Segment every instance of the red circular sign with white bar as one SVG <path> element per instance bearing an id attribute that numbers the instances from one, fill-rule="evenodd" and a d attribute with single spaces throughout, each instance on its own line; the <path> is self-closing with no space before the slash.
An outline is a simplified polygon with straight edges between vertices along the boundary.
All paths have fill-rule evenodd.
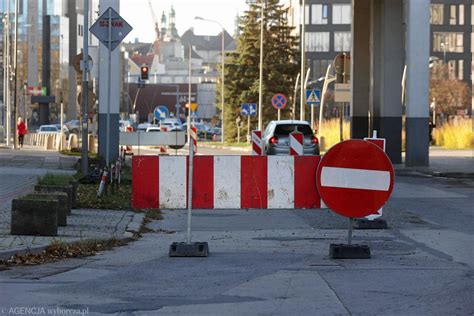
<path id="1" fill-rule="evenodd" d="M 348 140 L 333 146 L 323 157 L 319 165 L 316 177 L 318 192 L 325 203 L 330 209 L 343 216 L 357 218 L 364 217 L 374 213 L 386 203 L 392 193 L 394 184 L 394 171 L 390 160 L 383 150 L 376 145 L 367 141 L 359 140 Z"/>

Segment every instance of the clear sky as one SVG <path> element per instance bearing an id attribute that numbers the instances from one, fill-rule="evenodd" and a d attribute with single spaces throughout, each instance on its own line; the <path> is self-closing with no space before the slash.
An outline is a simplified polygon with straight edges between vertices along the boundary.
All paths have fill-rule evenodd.
<path id="1" fill-rule="evenodd" d="M 205 18 L 214 20 L 222 24 L 228 33 L 233 34 L 234 30 L 234 22 L 237 14 L 241 15 L 248 7 L 245 0 L 150 0 L 159 24 L 163 10 L 167 17 L 172 5 L 176 13 L 176 27 L 180 36 L 189 28 L 194 27 L 195 34 L 204 35 L 217 35 L 220 31 L 220 27 L 215 23 L 197 20 L 193 19 L 196 15 Z M 143 42 L 152 42 L 155 38 L 154 24 L 149 4 L 149 0 L 120 0 L 120 14 L 133 28 L 132 32 L 126 37 L 125 42 L 133 41 L 136 38 Z"/>

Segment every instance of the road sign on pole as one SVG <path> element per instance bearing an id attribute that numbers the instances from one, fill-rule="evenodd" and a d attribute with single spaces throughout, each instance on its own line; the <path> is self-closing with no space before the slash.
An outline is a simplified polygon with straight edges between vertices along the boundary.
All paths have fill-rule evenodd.
<path id="1" fill-rule="evenodd" d="M 169 111 L 167 107 L 163 105 L 162 105 L 155 107 L 155 108 L 153 112 L 154 117 L 159 121 L 163 120 L 169 117 Z"/>
<path id="2" fill-rule="evenodd" d="M 241 115 L 244 116 L 256 116 L 257 112 L 257 104 L 255 103 L 242 103 L 241 106 Z"/>
<path id="3" fill-rule="evenodd" d="M 369 142 L 361 140 L 348 140 L 333 146 L 323 157 L 317 171 L 317 186 L 321 197 L 327 206 L 340 215 L 352 218 L 360 218 L 374 213 L 385 204 L 393 191 L 394 179 L 393 167 L 388 157 L 380 147 Z"/>
<path id="4" fill-rule="evenodd" d="M 272 106 L 278 110 L 279 110 L 283 109 L 286 105 L 287 104 L 287 100 L 286 96 L 280 93 L 278 93 L 273 96 L 271 100 L 272 104 Z"/>
<path id="5" fill-rule="evenodd" d="M 106 128 L 105 140 L 106 142 L 106 152 L 105 156 L 106 165 L 109 165 L 111 157 L 111 150 L 115 149 L 110 147 L 113 142 L 111 142 L 110 123 L 111 92 L 112 70 L 111 60 L 112 58 L 111 52 L 116 48 L 132 29 L 132 28 L 112 7 L 108 7 L 91 27 L 90 32 L 96 36 L 99 40 L 108 50 L 107 85 L 106 89 L 107 103 Z M 88 55 L 85 51 L 85 55 L 88 56 Z"/>
<path id="6" fill-rule="evenodd" d="M 318 89 L 307 89 L 306 92 L 306 104 L 311 105 L 319 105 L 321 101 L 321 91 Z"/>
<path id="7" fill-rule="evenodd" d="M 128 34 L 132 29 L 132 28 L 113 8 L 109 7 L 96 21 L 91 27 L 90 30 L 99 40 L 104 45 L 111 50 L 114 50 L 122 41 Z M 110 43 L 109 40 L 109 17 L 111 21 L 110 25 L 111 25 Z M 110 10 L 110 16 L 108 15 Z"/>
<path id="8" fill-rule="evenodd" d="M 249 105 L 248 103 L 245 103 L 241 104 L 241 115 L 244 116 L 249 116 L 250 112 Z"/>

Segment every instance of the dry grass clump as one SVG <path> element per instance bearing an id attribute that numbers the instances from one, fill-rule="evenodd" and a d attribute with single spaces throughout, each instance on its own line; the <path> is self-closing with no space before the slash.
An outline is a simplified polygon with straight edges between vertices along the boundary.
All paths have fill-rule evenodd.
<path id="1" fill-rule="evenodd" d="M 442 126 L 437 128 L 433 130 L 433 136 L 434 144 L 440 146 L 451 149 L 465 149 L 474 148 L 474 139 L 473 124 L 472 119 L 461 119 L 457 120 L 451 121 Z"/>

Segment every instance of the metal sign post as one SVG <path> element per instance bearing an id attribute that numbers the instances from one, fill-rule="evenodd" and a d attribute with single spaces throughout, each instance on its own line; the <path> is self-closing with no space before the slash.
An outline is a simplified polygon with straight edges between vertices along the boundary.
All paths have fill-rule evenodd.
<path id="1" fill-rule="evenodd" d="M 111 65 L 112 51 L 116 48 L 132 29 L 132 28 L 112 7 L 108 7 L 104 12 L 91 27 L 90 30 L 99 40 L 102 44 L 108 48 L 108 63 L 107 72 L 108 76 L 107 85 L 107 102 L 106 125 L 106 135 L 105 139 L 106 143 L 106 156 L 105 158 L 107 167 L 110 163 L 110 149 L 111 139 L 110 131 L 111 91 Z M 83 55 L 87 56 L 86 51 Z"/>
<path id="2" fill-rule="evenodd" d="M 107 104 L 106 135 L 107 135 L 106 140 L 106 165 L 108 168 L 110 161 L 110 156 L 109 158 L 110 150 L 109 146 L 110 144 L 110 109 L 111 87 L 111 50 L 110 48 L 112 44 L 112 8 L 108 8 L 108 42 L 109 46 L 108 55 L 108 85 L 107 89 L 108 91 Z"/>
<path id="3" fill-rule="evenodd" d="M 89 167 L 88 158 L 88 102 L 88 71 L 89 67 L 88 62 L 89 62 L 88 57 L 88 34 L 89 12 L 89 1 L 84 1 L 84 19 L 83 23 L 84 27 L 83 46 L 83 58 L 82 62 L 83 64 L 82 81 L 83 79 L 82 87 L 83 91 L 82 96 L 82 111 L 83 115 L 81 124 L 82 134 L 81 166 L 82 174 L 87 176 Z"/>

